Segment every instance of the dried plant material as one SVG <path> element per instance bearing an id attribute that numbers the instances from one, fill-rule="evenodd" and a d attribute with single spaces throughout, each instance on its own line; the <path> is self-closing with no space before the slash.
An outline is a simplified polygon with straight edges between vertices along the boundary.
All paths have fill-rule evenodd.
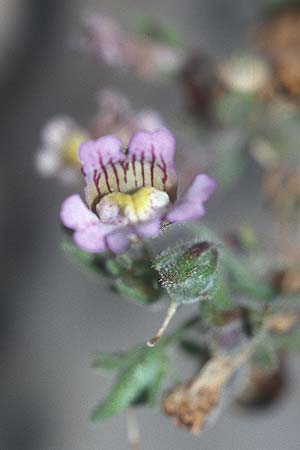
<path id="1" fill-rule="evenodd" d="M 294 99 L 299 100 L 300 90 L 300 9 L 298 6 L 290 7 L 279 11 L 263 24 L 258 31 L 258 45 L 263 50 L 270 61 L 274 69 L 275 81 L 275 86 L 281 90 L 287 93 Z"/>
<path id="2" fill-rule="evenodd" d="M 300 266 L 296 265 L 296 266 L 289 267 L 285 269 L 281 270 L 275 274 L 273 281 L 274 286 L 276 290 L 280 293 L 284 295 L 292 295 L 300 293 Z"/>
<path id="3" fill-rule="evenodd" d="M 214 102 L 224 93 L 224 88 L 223 84 L 217 75 L 216 68 L 212 61 L 204 55 L 192 55 L 187 61 L 181 72 L 181 77 L 186 93 L 189 111 L 200 119 L 205 121 L 209 124 L 213 124 L 216 120 L 214 113 Z"/>
<path id="4" fill-rule="evenodd" d="M 203 368 L 198 376 L 168 392 L 164 398 L 162 406 L 165 414 L 172 417 L 176 425 L 185 427 L 195 435 L 202 431 L 220 403 L 221 398 L 225 387 L 236 371 L 246 360 L 249 354 L 247 349 L 242 352 L 232 357 L 226 356 L 217 356 L 211 359 Z"/>
<path id="5" fill-rule="evenodd" d="M 281 286 L 282 287 L 282 291 L 287 294 L 295 294 L 300 293 L 300 267 L 295 267 L 297 268 L 292 268 L 284 273 Z"/>
<path id="6" fill-rule="evenodd" d="M 163 399 L 162 406 L 164 413 L 173 418 L 175 425 L 185 427 L 194 434 L 200 433 L 205 427 L 220 404 L 225 389 L 229 382 L 243 364 L 249 360 L 259 343 L 260 338 L 270 333 L 275 333 L 280 334 L 288 332 L 299 322 L 299 316 L 291 313 L 279 313 L 271 316 L 266 320 L 260 331 L 259 335 L 251 340 L 248 345 L 245 345 L 243 350 L 233 355 L 217 355 L 208 361 L 201 370 L 199 374 L 187 382 L 176 387 L 168 392 Z"/>
<path id="7" fill-rule="evenodd" d="M 262 185 L 263 193 L 272 206 L 277 232 L 277 240 L 281 253 L 287 256 L 291 260 L 299 260 L 300 248 L 296 238 L 299 234 L 300 226 L 299 203 L 300 205 L 300 173 L 298 165 L 289 167 L 283 163 L 274 170 L 267 171 L 264 176 Z"/>
<path id="8" fill-rule="evenodd" d="M 296 54 L 290 53 L 283 55 L 278 63 L 277 74 L 279 80 L 283 87 L 293 96 L 299 96 L 300 92 L 300 59 L 299 61 L 300 53 L 300 49 Z"/>
<path id="9" fill-rule="evenodd" d="M 269 317 L 264 326 L 264 330 L 267 332 L 277 334 L 282 334 L 288 332 L 294 328 L 298 324 L 300 324 L 300 319 L 299 315 L 291 312 L 281 313 L 275 314 Z"/>
<path id="10" fill-rule="evenodd" d="M 288 167 L 282 163 L 280 166 L 273 170 L 267 172 L 263 181 L 263 191 L 267 199 L 270 200 L 276 209 L 282 211 L 283 209 L 288 212 L 300 198 L 300 176 L 299 167 Z"/>
<path id="11" fill-rule="evenodd" d="M 279 397 L 285 385 L 285 379 L 283 371 L 280 368 L 274 371 L 267 371 L 261 370 L 255 367 L 251 367 L 247 380 L 243 388 L 237 396 L 236 399 L 237 403 L 241 406 L 248 409 L 264 407 L 268 406 Z"/>

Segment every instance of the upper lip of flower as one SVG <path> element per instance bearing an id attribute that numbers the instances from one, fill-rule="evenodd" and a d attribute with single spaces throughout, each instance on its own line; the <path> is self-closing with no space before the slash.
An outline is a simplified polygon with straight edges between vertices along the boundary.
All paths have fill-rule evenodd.
<path id="1" fill-rule="evenodd" d="M 177 175 L 174 162 L 175 140 L 172 134 L 166 129 L 159 129 L 154 132 L 140 131 L 135 134 L 131 140 L 126 153 L 121 151 L 122 144 L 115 136 L 105 136 L 95 141 L 89 141 L 82 144 L 79 150 L 79 155 L 86 184 L 86 199 L 90 210 L 86 207 L 78 196 L 71 196 L 63 203 L 61 211 L 61 218 L 64 225 L 75 231 L 74 238 L 77 244 L 85 250 L 93 252 L 104 251 L 108 249 L 117 252 L 124 251 L 129 245 L 132 237 L 154 237 L 159 234 L 162 222 L 178 223 L 203 217 L 205 210 L 203 205 L 215 189 L 215 182 L 209 176 L 202 174 L 197 175 L 187 192 L 170 207 L 170 199 L 173 203 L 176 198 L 177 184 Z"/>

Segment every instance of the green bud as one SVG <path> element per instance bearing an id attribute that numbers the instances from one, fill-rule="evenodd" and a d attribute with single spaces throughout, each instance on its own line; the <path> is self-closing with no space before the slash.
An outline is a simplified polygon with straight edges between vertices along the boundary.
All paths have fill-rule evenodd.
<path id="1" fill-rule="evenodd" d="M 175 300 L 178 304 L 191 303 L 204 299 L 210 299 L 216 285 L 218 256 L 218 252 L 214 244 L 206 241 L 187 245 L 182 244 L 161 253 L 157 258 L 154 265 L 155 269 L 160 273 L 160 281 L 162 285 L 167 291 L 171 298 Z"/>

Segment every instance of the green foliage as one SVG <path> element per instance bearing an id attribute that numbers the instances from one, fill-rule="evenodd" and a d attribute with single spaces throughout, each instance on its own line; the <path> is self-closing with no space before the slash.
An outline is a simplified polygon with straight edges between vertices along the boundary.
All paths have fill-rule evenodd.
<path id="1" fill-rule="evenodd" d="M 108 353 L 102 352 L 97 355 L 97 357 L 93 363 L 93 368 L 98 369 L 105 371 L 110 371 L 117 370 L 123 368 L 128 365 L 133 361 L 134 361 L 141 348 L 137 347 L 127 352 L 120 352 Z"/>
<path id="2" fill-rule="evenodd" d="M 106 268 L 108 272 L 114 279 L 114 287 L 117 292 L 126 297 L 135 300 L 140 303 L 151 303 L 157 301 L 162 296 L 163 291 L 158 281 L 157 272 L 153 269 L 151 260 L 149 255 L 145 250 L 142 253 L 137 255 L 128 254 L 118 255 L 111 257 L 106 260 Z"/>
<path id="3" fill-rule="evenodd" d="M 243 248 L 248 251 L 250 252 L 259 250 L 260 246 L 257 236 L 252 228 L 248 225 L 244 223 L 240 225 L 237 231 L 238 233 L 238 237 Z"/>
<path id="4" fill-rule="evenodd" d="M 157 272 L 153 269 L 151 259 L 146 249 L 142 249 L 141 252 L 133 252 L 120 255 L 105 254 L 105 255 L 87 253 L 78 249 L 71 240 L 65 240 L 63 247 L 65 251 L 75 263 L 88 272 L 99 277 L 105 277 L 109 283 L 110 287 L 125 297 L 140 303 L 145 304 L 152 303 L 158 300 L 163 295 L 163 290 L 158 281 L 158 277 Z"/>
<path id="5" fill-rule="evenodd" d="M 209 359 L 209 353 L 207 347 L 203 345 L 199 344 L 199 342 L 195 340 L 188 338 L 184 338 L 186 339 L 182 339 L 179 343 L 179 347 L 183 352 L 192 357 L 197 358 L 198 361 L 204 362 Z"/>
<path id="6" fill-rule="evenodd" d="M 159 272 L 162 286 L 166 289 L 170 297 L 179 304 L 192 303 L 205 299 L 211 299 L 216 285 L 217 273 L 218 251 L 212 243 L 206 242 L 198 242 L 191 244 L 180 244 L 176 247 L 170 248 L 158 255 L 154 263 L 155 269 Z"/>
<path id="7" fill-rule="evenodd" d="M 65 239 L 63 243 L 63 250 L 73 262 L 77 264 L 81 268 L 90 273 L 94 275 L 102 276 L 106 274 L 104 258 L 99 255 L 92 254 L 81 250 L 75 245 L 71 239 Z"/>
<path id="8" fill-rule="evenodd" d="M 244 130 L 231 129 L 229 130 L 224 130 L 216 135 L 211 145 L 214 149 L 215 157 L 216 161 L 213 170 L 213 174 L 223 191 L 231 188 L 236 183 L 243 173 L 245 168 L 247 155 L 246 150 L 248 138 Z"/>
<path id="9" fill-rule="evenodd" d="M 265 275 L 265 267 L 260 265 L 255 270 L 253 256 L 247 253 L 238 254 L 233 251 L 222 238 L 202 225 L 194 225 L 190 227 L 192 232 L 197 234 L 197 239 L 206 239 L 213 240 L 216 244 L 218 248 L 219 259 L 218 268 L 217 286 L 214 292 L 214 303 L 222 309 L 228 309 L 232 303 L 236 303 L 239 297 L 244 299 L 257 300 L 260 302 L 271 302 L 275 297 L 274 289 L 268 280 L 264 281 Z M 257 303 L 253 301 L 253 308 L 257 309 Z"/>
<path id="10" fill-rule="evenodd" d="M 256 346 L 251 358 L 251 362 L 253 366 L 257 367 L 257 368 L 265 371 L 267 370 L 272 371 L 277 369 L 279 365 L 279 360 L 278 353 L 274 347 L 269 339 L 265 339 L 260 342 Z"/>
<path id="11" fill-rule="evenodd" d="M 256 122 L 257 118 L 257 114 L 262 106 L 256 96 L 252 94 L 245 94 L 239 93 L 231 92 L 225 94 L 216 105 L 216 111 L 217 115 L 223 124 L 224 123 L 226 125 L 247 127 Z"/>
<path id="12" fill-rule="evenodd" d="M 240 293 L 256 299 L 267 301 L 272 299 L 274 295 L 274 291 L 270 284 L 261 280 L 260 275 L 252 270 L 251 266 L 247 264 L 243 258 L 237 256 L 228 249 L 224 249 L 222 261 L 226 274 L 226 279 L 228 283 L 228 286 L 232 293 Z"/>
<path id="13" fill-rule="evenodd" d="M 117 363 L 118 357 L 114 354 L 112 360 L 116 370 L 118 370 L 118 376 L 109 393 L 102 403 L 97 407 L 92 414 L 91 419 L 95 421 L 106 419 L 120 413 L 131 405 L 145 403 L 153 405 L 161 389 L 162 383 L 167 374 L 169 365 L 168 358 L 166 354 L 166 340 L 155 347 L 156 348 L 140 347 L 129 351 L 127 355 L 121 354 Z M 107 368 L 107 356 L 104 362 L 102 354 L 102 359 L 100 358 L 100 367 Z M 99 358 L 95 365 L 99 366 Z"/>
<path id="14" fill-rule="evenodd" d="M 295 329 L 288 333 L 289 334 L 278 336 L 280 335 L 274 336 L 272 338 L 272 343 L 274 347 L 278 350 L 300 351 L 300 331 L 299 329 Z"/>
<path id="15" fill-rule="evenodd" d="M 133 29 L 139 33 L 143 35 L 159 42 L 166 45 L 177 48 L 184 48 L 184 43 L 182 38 L 175 27 L 169 24 L 159 22 L 152 17 L 139 15 L 141 16 L 135 16 L 131 23 Z"/>

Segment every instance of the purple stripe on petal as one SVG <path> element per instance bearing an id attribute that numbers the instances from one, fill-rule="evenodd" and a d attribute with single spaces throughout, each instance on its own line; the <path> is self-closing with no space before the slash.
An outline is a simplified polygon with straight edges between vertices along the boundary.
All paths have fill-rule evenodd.
<path id="1" fill-rule="evenodd" d="M 82 230 L 91 225 L 97 224 L 99 220 L 96 215 L 89 210 L 81 199 L 79 195 L 75 194 L 65 199 L 61 206 L 60 215 L 61 220 L 64 226 L 73 230 Z"/>
<path id="2" fill-rule="evenodd" d="M 141 159 L 143 154 L 147 161 L 152 161 L 153 156 L 159 159 L 162 157 L 166 164 L 172 168 L 174 168 L 174 158 L 175 148 L 176 144 L 174 136 L 166 129 L 160 129 L 153 132 L 144 131 L 140 131 L 135 134 L 131 140 L 129 144 L 128 154 L 136 156 L 136 159 Z"/>
<path id="3" fill-rule="evenodd" d="M 179 223 L 191 220 L 195 220 L 202 217 L 205 213 L 205 209 L 203 205 L 209 198 L 212 194 L 216 188 L 216 184 L 214 180 L 208 176 L 204 174 L 197 175 L 192 183 L 186 192 L 174 205 L 166 215 L 166 220 L 172 223 Z"/>

